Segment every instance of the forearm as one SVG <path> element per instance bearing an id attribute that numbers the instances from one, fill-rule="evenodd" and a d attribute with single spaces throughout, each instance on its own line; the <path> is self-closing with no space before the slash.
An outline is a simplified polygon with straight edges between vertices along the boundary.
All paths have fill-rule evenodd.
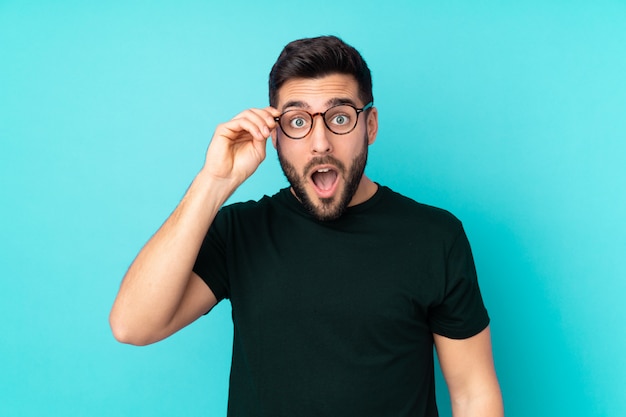
<path id="1" fill-rule="evenodd" d="M 111 312 L 110 321 L 115 337 L 119 340 L 136 344 L 148 343 L 169 324 L 178 309 L 190 279 L 193 266 L 204 237 L 218 210 L 234 190 L 234 186 L 226 181 L 216 181 L 202 171 L 194 180 L 177 208 L 142 249 L 126 273 Z"/>

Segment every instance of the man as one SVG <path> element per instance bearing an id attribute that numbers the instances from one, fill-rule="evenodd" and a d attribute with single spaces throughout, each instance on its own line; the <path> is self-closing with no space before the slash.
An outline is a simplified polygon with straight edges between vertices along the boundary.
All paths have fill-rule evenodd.
<path id="1" fill-rule="evenodd" d="M 231 300 L 234 329 L 233 353 L 228 408 L 229 416 L 436 416 L 433 359 L 434 343 L 450 393 L 455 416 L 502 416 L 502 402 L 492 360 L 489 320 L 481 299 L 469 245 L 460 222 L 445 211 L 419 204 L 371 181 L 364 173 L 369 145 L 374 142 L 378 128 L 377 110 L 373 105 L 370 71 L 359 53 L 335 36 L 298 40 L 286 46 L 270 73 L 270 107 L 247 110 L 216 128 L 203 167 L 176 210 L 140 252 L 124 278 L 109 319 L 117 340 L 142 345 L 162 340 L 204 314 L 225 297 Z M 290 187 L 259 201 L 222 206 L 226 200 L 255 170 L 265 158 L 266 140 L 270 135 Z"/>

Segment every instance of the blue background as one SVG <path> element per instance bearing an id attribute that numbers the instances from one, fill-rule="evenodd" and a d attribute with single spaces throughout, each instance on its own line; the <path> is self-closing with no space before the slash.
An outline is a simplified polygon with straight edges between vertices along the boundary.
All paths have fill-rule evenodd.
<path id="1" fill-rule="evenodd" d="M 116 343 L 109 332 L 107 315 L 123 274 L 143 244 L 171 212 L 200 168 L 214 127 L 245 108 L 267 104 L 267 74 L 283 45 L 296 38 L 328 34 L 339 35 L 361 51 L 373 71 L 375 101 L 381 115 L 378 141 L 370 148 L 369 177 L 422 202 L 447 208 L 463 220 L 473 246 L 484 296 L 492 318 L 494 353 L 508 416 L 626 416 L 625 304 L 626 202 L 626 3 L 622 1 L 528 1 L 515 4 L 500 1 L 296 2 L 158 2 L 0 1 L 0 317 L 0 416 L 225 416 L 232 329 L 227 303 L 166 341 L 142 349 Z M 264 165 L 232 196 L 233 201 L 260 197 L 286 185 L 272 148 Z M 442 415 L 450 415 L 444 383 L 438 384 Z"/>

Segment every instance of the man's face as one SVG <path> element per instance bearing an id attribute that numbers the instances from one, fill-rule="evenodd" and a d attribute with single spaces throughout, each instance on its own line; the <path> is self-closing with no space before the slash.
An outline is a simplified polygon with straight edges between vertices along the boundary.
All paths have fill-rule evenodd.
<path id="1" fill-rule="evenodd" d="M 346 207 L 365 201 L 369 196 L 365 188 L 363 174 L 367 159 L 368 146 L 374 141 L 377 130 L 377 112 L 374 108 L 358 116 L 357 124 L 353 131 L 344 135 L 337 135 L 327 129 L 321 116 L 314 117 L 313 126 L 308 135 L 301 139 L 295 140 L 288 137 L 278 128 L 272 137 L 273 143 L 277 150 L 282 169 L 290 183 L 292 191 L 305 207 L 319 220 L 330 220 L 338 218 L 345 211 Z M 305 110 L 312 114 L 323 112 L 336 104 L 351 104 L 360 109 L 367 103 L 362 103 L 358 96 L 358 84 L 352 76 L 340 74 L 334 74 L 314 79 L 295 79 L 287 81 L 279 90 L 277 108 L 282 112 L 294 109 Z"/>

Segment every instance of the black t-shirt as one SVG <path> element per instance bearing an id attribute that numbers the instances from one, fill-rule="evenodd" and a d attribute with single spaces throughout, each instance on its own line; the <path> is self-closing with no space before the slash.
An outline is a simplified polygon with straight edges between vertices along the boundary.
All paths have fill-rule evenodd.
<path id="1" fill-rule="evenodd" d="M 194 270 L 209 286 L 219 300 L 229 298 L 232 305 L 234 336 L 228 412 L 229 416 L 305 417 L 310 416 L 436 416 L 433 362 L 433 332 L 451 338 L 466 338 L 477 334 L 488 325 L 489 319 L 481 298 L 471 251 L 461 223 L 449 212 L 418 203 L 380 185 L 377 193 L 366 202 L 349 208 L 345 214 L 335 221 L 321 222 L 313 218 L 287 189 L 257 202 L 238 203 L 223 208 L 212 225 L 200 251 Z"/>

